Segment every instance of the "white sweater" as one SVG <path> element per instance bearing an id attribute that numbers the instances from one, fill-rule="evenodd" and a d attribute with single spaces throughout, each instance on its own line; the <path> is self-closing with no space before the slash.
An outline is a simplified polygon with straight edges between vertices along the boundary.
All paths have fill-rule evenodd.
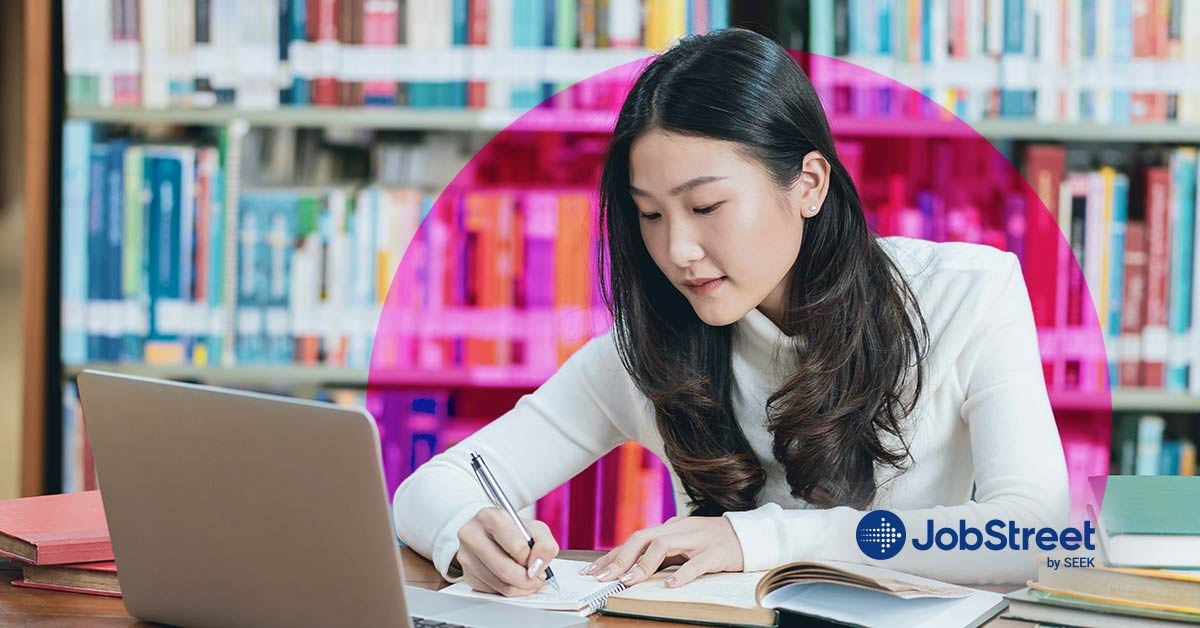
<path id="1" fill-rule="evenodd" d="M 924 390 L 912 417 L 904 424 L 912 458 L 904 473 L 876 465 L 877 495 L 870 509 L 889 509 L 902 519 L 910 537 L 925 540 L 928 521 L 958 530 L 960 519 L 982 532 L 990 519 L 1013 520 L 1023 527 L 1067 526 L 1069 504 L 1066 465 L 1044 383 L 1031 304 L 1016 256 L 987 246 L 892 237 L 878 239 L 913 288 L 928 324 L 930 339 Z M 469 466 L 469 450 L 481 451 L 516 508 L 523 508 L 563 483 L 623 442 L 633 439 L 666 461 L 651 405 L 621 365 L 610 332 L 590 340 L 536 391 L 520 398 L 515 407 L 457 445 L 424 464 L 398 487 L 392 503 L 398 537 L 430 560 L 448 581 L 463 577 L 447 570 L 458 548 L 457 531 L 482 508 L 489 506 Z M 760 311 L 754 308 L 736 324 L 733 345 L 733 409 L 750 444 L 768 475 L 754 510 L 726 513 L 740 542 L 746 571 L 764 570 L 796 560 L 837 559 L 877 565 L 959 584 L 1020 583 L 1036 574 L 1034 550 L 904 550 L 882 562 L 865 557 L 854 538 L 863 512 L 846 506 L 820 510 L 791 495 L 782 466 L 772 457 L 772 435 L 764 428 L 766 399 L 784 380 L 773 368 L 773 350 L 793 350 L 787 337 Z M 686 514 L 688 500 L 673 472 L 677 513 Z"/>

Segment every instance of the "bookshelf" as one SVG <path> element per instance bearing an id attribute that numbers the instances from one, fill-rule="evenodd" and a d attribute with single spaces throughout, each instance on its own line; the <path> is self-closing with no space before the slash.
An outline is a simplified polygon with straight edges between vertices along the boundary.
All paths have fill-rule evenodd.
<path id="1" fill-rule="evenodd" d="M 105 108 L 94 106 L 78 106 L 68 109 L 68 118 L 98 122 L 133 125 L 227 125 L 239 120 L 254 127 L 349 127 L 382 130 L 441 131 L 471 131 L 496 132 L 509 127 L 520 119 L 522 128 L 562 132 L 610 132 L 616 116 L 608 112 L 572 111 L 523 111 L 507 109 L 483 110 L 465 110 L 452 108 L 420 109 L 357 107 L 332 108 L 296 107 L 260 111 L 223 107 L 192 109 Z"/>
<path id="2" fill-rule="evenodd" d="M 372 410 L 377 415 L 401 409 L 380 424 L 409 445 L 404 450 L 385 447 L 385 467 L 393 479 L 510 407 L 514 396 L 535 388 L 570 351 L 571 343 L 541 346 L 539 366 L 517 363 L 489 338 L 464 343 L 496 364 L 464 365 L 454 362 L 455 349 L 410 333 L 395 341 L 403 355 L 426 360 L 419 368 L 404 368 L 402 359 L 370 376 L 359 342 L 356 358 L 330 360 L 324 334 L 311 331 L 277 362 L 238 359 L 239 231 L 229 230 L 212 241 L 225 244 L 224 284 L 214 304 L 224 335 L 203 360 L 172 364 L 114 360 L 83 353 L 68 361 L 58 339 L 68 322 L 56 319 L 64 306 L 57 251 L 71 251 L 58 227 L 65 215 L 57 196 L 63 188 L 64 143 L 57 139 L 64 128 L 86 122 L 102 143 L 128 138 L 135 149 L 164 143 L 197 145 L 218 151 L 225 215 L 273 211 L 261 193 L 286 185 L 296 198 L 318 198 L 323 207 L 340 206 L 345 216 L 363 206 L 359 194 L 397 188 L 418 192 L 419 200 L 406 202 L 405 234 L 372 251 L 387 255 L 394 274 L 409 242 L 432 246 L 414 235 L 415 224 L 440 215 L 437 204 L 473 191 L 492 199 L 530 186 L 537 179 L 521 172 L 551 165 L 575 168 L 556 175 L 549 189 L 567 196 L 584 189 L 613 121 L 611 94 L 598 90 L 562 90 L 566 83 L 652 53 L 655 48 L 636 41 L 627 49 L 595 55 L 579 47 L 556 53 L 549 44 L 506 64 L 455 49 L 464 42 L 424 42 L 423 64 L 451 68 L 441 72 L 337 74 L 335 60 L 365 53 L 355 41 L 328 41 L 324 47 L 345 51 L 348 56 L 315 61 L 305 38 L 287 52 L 301 60 L 272 70 L 278 95 L 262 91 L 263 73 L 221 78 L 207 59 L 186 70 L 130 62 L 128 27 L 119 36 L 109 31 L 113 63 L 95 63 L 66 52 L 64 81 L 58 81 L 50 154 L 30 163 L 51 163 L 42 264 L 46 269 L 46 330 L 30 327 L 26 336 L 37 339 L 48 380 L 26 412 L 37 432 L 25 444 L 27 493 L 62 490 L 64 483 L 63 458 L 82 450 L 64 390 L 81 370 L 88 367 L 220 385 L 273 389 L 370 406 L 369 387 L 383 391 Z M 1037 115 L 968 117 L 971 126 L 928 117 L 882 118 L 848 109 L 830 117 L 843 159 L 858 164 L 859 172 L 873 172 L 880 154 L 921 164 L 954 161 L 931 156 L 940 142 L 964 142 L 975 157 L 984 156 L 993 144 L 1022 169 L 1028 147 L 1049 144 L 1067 147 L 1071 169 L 1092 168 L 1088 152 L 1114 147 L 1123 152 L 1200 142 L 1200 126 L 1159 119 L 1125 123 L 1092 119 L 1041 119 Z M 432 136 L 493 135 L 506 159 L 455 178 L 457 166 L 422 181 L 378 184 L 361 167 L 351 183 L 326 175 L 324 162 L 405 162 L 432 144 Z M 1200 398 L 1186 392 L 1149 389 L 1083 390 L 1051 389 L 1052 406 L 1079 425 L 1092 425 L 1096 416 L 1162 414 L 1191 418 L 1200 411 Z M 660 465 L 636 448 L 619 448 L 608 465 L 597 465 L 580 476 L 593 495 L 617 487 L 625 502 L 647 506 L 638 515 L 648 522 L 672 511 L 671 492 Z M 728 18 L 815 52 L 820 46 L 823 1 L 815 0 L 795 33 L 784 3 L 746 3 L 731 1 Z M 991 209 L 946 214 L 966 225 L 968 231 L 940 234 L 939 238 L 982 241 L 1005 248 L 1013 243 L 1002 199 L 1031 203 L 1017 181 L 997 183 Z M 913 220 L 928 226 L 919 189 L 903 190 L 893 199 L 889 180 L 864 181 L 864 195 L 886 220 L 891 211 L 902 218 L 882 231 L 912 235 Z M 547 496 L 544 513 L 555 530 L 568 530 L 583 512 L 594 515 L 595 503 L 568 491 Z M 594 521 L 566 535 L 573 547 L 606 547 L 636 526 L 633 520 Z M 163 70 L 157 84 L 183 86 L 145 99 L 118 88 L 118 78 Z M 1112 436 L 1107 429 L 1081 435 L 1084 464 L 1109 464 Z M 317 167 L 282 168 L 270 182 L 263 179 L 296 148 L 297 162 L 315 145 Z M 325 103 L 301 102 L 294 90 L 333 79 L 332 91 L 322 87 Z M 917 85 L 940 72 L 933 63 L 895 69 Z M 389 102 L 368 106 L 363 95 L 383 82 L 397 86 Z M 470 98 L 489 90 L 488 78 L 505 88 L 502 106 Z M 352 225 L 330 237 L 362 245 L 362 232 Z M 381 299 L 392 275 L 381 285 L 358 282 L 370 299 Z M 393 141 L 393 147 L 361 158 L 361 143 L 376 148 Z M 405 56 L 418 44 L 400 41 L 387 43 Z M 638 483 L 622 483 L 621 469 L 636 469 Z M 519 72 L 489 73 L 499 66 L 529 66 Z M 321 348 L 313 359 L 299 357 L 313 343 Z M 517 215 L 532 211 L 524 198 L 516 201 Z M 262 168 L 250 154 L 267 146 Z M 820 68 L 808 67 L 815 83 L 826 79 Z M 256 98 L 247 104 L 237 100 L 242 88 Z M 112 94 L 95 86 L 112 79 Z M 1196 430 L 1173 419 L 1171 429 Z M 127 5 L 127 0 L 107 0 L 108 7 Z M 508 305 L 511 295 L 489 295 Z M 1015 64 L 993 60 L 996 69 Z M 517 120 L 516 133 L 503 133 Z M 775 17 L 765 6 L 779 5 Z"/>
<path id="3" fill-rule="evenodd" d="M 1166 0 L 1156 3 L 996 2 L 925 3 L 897 0 L 869 4 L 852 0 L 813 0 L 802 5 L 775 7 L 780 39 L 805 42 L 800 57 L 826 105 L 836 133 L 859 138 L 895 137 L 882 129 L 902 127 L 899 136 L 964 142 L 978 130 L 1017 168 L 1050 216 L 1028 214 L 1015 224 L 1023 236 L 1001 244 L 1022 259 L 1038 325 L 1046 375 L 1067 458 L 1073 494 L 1087 491 L 1081 478 L 1098 473 L 1195 473 L 1200 362 L 1191 339 L 1195 327 L 1196 147 L 1200 133 L 1200 99 L 1189 79 L 1200 67 L 1200 8 L 1189 2 Z M 972 127 L 945 120 L 950 111 Z M 1078 295 L 1081 283 L 1091 295 Z"/>
<path id="4" fill-rule="evenodd" d="M 87 251 L 86 255 L 64 255 L 60 285 L 51 281 L 51 306 L 63 315 L 44 335 L 53 374 L 41 396 L 47 405 L 41 492 L 84 488 L 94 484 L 73 379 L 86 368 L 299 395 L 369 407 L 380 428 L 389 489 L 421 461 L 479 428 L 543 382 L 590 334 L 578 334 L 584 319 L 598 320 L 595 287 L 586 280 L 589 207 L 596 166 L 613 123 L 611 85 L 628 77 L 622 70 L 590 91 L 562 90 L 576 80 L 646 57 L 676 35 L 729 22 L 727 3 L 719 0 L 684 13 L 660 4 L 642 18 L 642 0 L 612 1 L 605 16 L 589 15 L 588 3 L 493 2 L 484 0 L 337 3 L 340 12 L 303 17 L 305 9 L 331 1 L 155 2 L 58 2 L 64 39 L 56 162 L 64 171 L 51 182 L 65 197 L 53 207 L 65 228 L 45 235 L 64 251 Z M 538 514 L 575 547 L 598 547 L 672 512 L 672 491 L 660 463 L 635 446 L 625 446 L 537 504 Z M 485 290 L 494 278 L 486 257 L 514 244 L 495 224 L 517 219 L 523 257 L 551 274 L 539 278 L 553 289 L 537 290 L 518 273 L 512 292 Z M 153 277 L 159 255 L 184 260 L 151 287 L 129 280 L 131 268 Z M 629 512 L 600 514 L 591 496 L 619 493 Z M 473 11 L 487 5 L 539 14 L 513 15 L 511 24 Z M 486 141 L 503 160 L 462 163 Z M 151 240 L 154 227 L 185 231 L 180 243 Z M 378 326 L 379 343 L 369 336 L 394 304 L 401 329 Z M 122 222 L 124 239 L 81 227 Z M 257 31 L 230 29 L 238 20 L 257 23 Z M 287 290 L 283 302 L 275 292 L 277 273 Z M 388 293 L 393 278 L 401 285 L 423 287 Z M 472 336 L 482 325 L 499 331 Z"/>
<path id="5" fill-rule="evenodd" d="M 308 366 L 243 366 L 213 367 L 189 365 L 165 366 L 130 363 L 97 363 L 64 366 L 63 377 L 72 378 L 88 368 L 146 377 L 191 381 L 220 386 L 279 386 L 281 382 L 288 386 L 309 388 L 317 386 L 366 388 L 368 384 L 391 388 L 416 387 L 448 388 L 484 388 L 532 390 L 546 380 L 552 372 L 505 368 L 460 368 L 435 371 L 411 369 L 382 371 L 371 375 L 369 369 L 359 368 Z"/>
<path id="6" fill-rule="evenodd" d="M 368 383 L 368 369 L 289 366 L 277 367 L 235 367 L 166 366 L 120 363 L 96 363 L 64 366 L 63 377 L 74 377 L 87 368 L 147 377 L 192 381 L 219 386 L 270 386 L 282 381 L 295 386 L 333 386 L 366 387 Z M 1113 413 L 1143 411 L 1173 413 L 1200 413 L 1200 396 L 1150 390 L 1118 389 L 1110 396 L 1078 392 L 1056 392 L 1051 395 L 1052 406 L 1064 410 L 1097 410 L 1107 408 L 1110 402 Z M 549 373 L 457 369 L 438 372 L 418 371 L 396 371 L 379 373 L 374 382 L 391 387 L 408 387 L 431 386 L 439 388 L 477 387 L 496 388 L 533 389 L 548 377 Z"/>

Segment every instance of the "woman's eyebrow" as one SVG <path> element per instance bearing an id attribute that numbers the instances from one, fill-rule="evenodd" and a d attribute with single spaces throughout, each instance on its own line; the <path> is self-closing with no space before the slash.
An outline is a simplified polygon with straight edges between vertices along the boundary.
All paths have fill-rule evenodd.
<path id="1" fill-rule="evenodd" d="M 694 178 L 670 190 L 669 196 L 675 196 L 699 186 L 712 182 L 722 180 L 728 178 L 723 176 L 702 176 Z M 630 191 L 631 195 L 640 196 L 651 196 L 651 194 L 645 191 L 630 185 Z"/>

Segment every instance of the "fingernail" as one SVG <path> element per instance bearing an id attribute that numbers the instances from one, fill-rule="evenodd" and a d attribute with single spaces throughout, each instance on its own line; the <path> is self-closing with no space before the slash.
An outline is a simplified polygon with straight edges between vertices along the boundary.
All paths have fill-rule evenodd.
<path id="1" fill-rule="evenodd" d="M 542 567 L 544 562 L 541 558 L 537 558 L 528 568 L 527 574 L 530 579 L 534 578 L 536 574 L 538 574 Z"/>
<path id="2" fill-rule="evenodd" d="M 587 575 L 591 573 L 596 567 L 596 563 L 592 562 L 581 569 L 579 573 L 582 575 Z"/>
<path id="3" fill-rule="evenodd" d="M 595 577 L 599 580 L 604 580 L 610 575 L 611 569 L 607 569 Z"/>
<path id="4" fill-rule="evenodd" d="M 634 576 L 632 567 L 631 569 L 621 576 L 620 581 L 624 583 L 627 583 L 632 580 Z"/>
<path id="5" fill-rule="evenodd" d="M 672 577 L 668 577 L 665 582 L 668 587 L 674 587 L 677 581 L 675 577 L 673 575 Z"/>

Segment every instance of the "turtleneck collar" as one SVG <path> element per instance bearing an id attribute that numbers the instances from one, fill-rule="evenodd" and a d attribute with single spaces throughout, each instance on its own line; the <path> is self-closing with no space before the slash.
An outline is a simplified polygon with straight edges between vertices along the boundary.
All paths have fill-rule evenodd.
<path id="1" fill-rule="evenodd" d="M 763 372 L 770 372 L 776 366 L 783 366 L 780 359 L 795 350 L 794 340 L 788 336 L 766 315 L 757 308 L 753 308 L 735 323 L 735 337 L 736 349 L 750 364 Z M 784 372 L 786 368 L 779 371 Z"/>

